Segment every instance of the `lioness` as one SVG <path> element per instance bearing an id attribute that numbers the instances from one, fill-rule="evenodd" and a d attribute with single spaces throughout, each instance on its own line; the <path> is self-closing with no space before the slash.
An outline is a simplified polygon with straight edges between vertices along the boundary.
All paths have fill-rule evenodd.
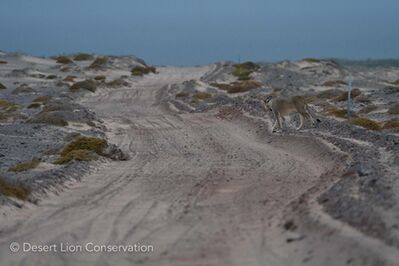
<path id="1" fill-rule="evenodd" d="M 266 107 L 273 113 L 275 118 L 275 122 L 272 127 L 272 131 L 274 132 L 277 124 L 282 131 L 283 129 L 282 124 L 284 120 L 285 122 L 284 116 L 292 113 L 293 112 L 298 112 L 300 117 L 300 126 L 295 130 L 300 130 L 303 126 L 305 118 L 309 118 L 312 124 L 315 125 L 315 118 L 314 118 L 311 110 L 307 104 L 305 100 L 304 96 L 293 96 L 289 97 L 285 96 L 269 96 L 263 100 Z M 320 120 L 316 117 L 316 121 L 320 122 Z"/>

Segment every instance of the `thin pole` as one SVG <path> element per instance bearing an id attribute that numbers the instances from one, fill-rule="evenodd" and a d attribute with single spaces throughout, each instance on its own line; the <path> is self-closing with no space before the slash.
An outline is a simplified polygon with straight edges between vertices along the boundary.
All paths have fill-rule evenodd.
<path id="1" fill-rule="evenodd" d="M 352 100 L 351 101 L 352 84 L 352 76 L 350 73 L 348 80 L 349 81 L 348 84 L 348 94 L 347 107 L 347 111 L 348 119 L 350 122 L 351 116 Z"/>

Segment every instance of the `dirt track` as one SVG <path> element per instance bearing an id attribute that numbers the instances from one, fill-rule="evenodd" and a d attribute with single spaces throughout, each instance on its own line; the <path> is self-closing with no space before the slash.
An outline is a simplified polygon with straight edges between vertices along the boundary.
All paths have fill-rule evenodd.
<path id="1" fill-rule="evenodd" d="M 64 192 L 60 195 L 43 200 L 37 207 L 33 206 L 15 216 L 9 217 L 2 226 L 3 236 L 0 240 L 0 254 L 3 265 L 227 265 L 291 265 L 281 255 L 274 252 L 272 246 L 279 241 L 272 238 L 275 222 L 285 207 L 320 182 L 320 176 L 336 168 L 337 156 L 330 148 L 317 139 L 298 136 L 274 136 L 267 133 L 259 134 L 255 119 L 243 116 L 231 121 L 218 119 L 215 112 L 199 114 L 181 114 L 161 102 L 162 93 L 168 85 L 186 80 L 199 78 L 212 69 L 204 68 L 161 68 L 158 75 L 145 78 L 130 88 L 115 90 L 103 90 L 82 100 L 83 104 L 95 110 L 109 130 L 108 136 L 111 141 L 130 153 L 131 159 L 125 162 L 107 162 L 84 177 L 83 183 L 71 184 L 72 189 Z M 9 254 L 8 245 L 12 241 L 40 244 L 60 243 L 133 244 L 137 243 L 154 245 L 155 251 L 148 254 L 117 253 L 113 254 L 90 254 L 86 253 L 68 254 L 57 253 L 37 254 Z"/>

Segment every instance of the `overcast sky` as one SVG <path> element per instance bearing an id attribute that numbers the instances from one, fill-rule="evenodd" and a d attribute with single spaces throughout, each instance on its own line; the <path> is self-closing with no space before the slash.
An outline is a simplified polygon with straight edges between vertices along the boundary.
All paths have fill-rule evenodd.
<path id="1" fill-rule="evenodd" d="M 25 52 L 37 55 L 51 55 L 81 51 L 120 55 L 125 54 L 133 54 L 153 64 L 184 65 L 204 64 L 222 60 L 239 60 L 270 61 L 310 57 L 369 58 L 399 58 L 399 0 L 240 0 L 64 0 L 0 0 L 0 50 Z"/>

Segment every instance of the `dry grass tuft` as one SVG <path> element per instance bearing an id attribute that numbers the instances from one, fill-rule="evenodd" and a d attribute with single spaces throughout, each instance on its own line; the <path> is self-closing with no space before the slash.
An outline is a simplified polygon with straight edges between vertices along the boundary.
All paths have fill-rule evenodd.
<path id="1" fill-rule="evenodd" d="M 106 140 L 94 137 L 87 137 L 79 136 L 65 146 L 61 152 L 59 158 L 54 162 L 60 164 L 68 162 L 72 160 L 92 160 L 96 158 L 93 154 L 94 153 L 99 155 L 103 155 L 103 151 L 108 146 Z"/>
<path id="2" fill-rule="evenodd" d="M 5 182 L 1 177 L 0 180 L 0 195 L 4 195 L 3 196 L 16 198 L 22 200 L 26 200 L 28 199 L 30 194 L 31 194 L 31 189 L 25 186 L 18 184 L 11 184 L 7 182 Z"/>
<path id="3" fill-rule="evenodd" d="M 378 109 L 378 106 L 372 104 L 370 105 L 369 105 L 363 108 L 359 111 L 359 113 L 366 114 L 367 114 L 374 111 Z"/>
<path id="4" fill-rule="evenodd" d="M 86 61 L 93 60 L 94 58 L 94 56 L 90 54 L 84 53 L 80 53 L 76 55 L 75 56 L 73 59 L 75 61 Z"/>
<path id="5" fill-rule="evenodd" d="M 106 57 L 97 57 L 91 64 L 88 68 L 91 69 L 99 69 L 105 66 L 105 65 L 108 61 L 108 58 Z"/>
<path id="6" fill-rule="evenodd" d="M 20 94 L 24 94 L 33 93 L 34 91 L 29 85 L 25 84 L 22 84 L 16 88 L 12 93 L 14 95 Z"/>
<path id="7" fill-rule="evenodd" d="M 34 99 L 32 102 L 42 103 L 46 103 L 49 102 L 52 98 L 52 96 L 44 95 L 45 96 L 40 96 Z"/>
<path id="8" fill-rule="evenodd" d="M 91 80 L 86 80 L 78 82 L 77 82 L 73 84 L 70 88 L 71 91 L 77 91 L 81 89 L 89 90 L 89 91 L 93 92 L 97 89 L 97 85 L 95 81 Z"/>
<path id="9" fill-rule="evenodd" d="M 202 92 L 198 91 L 199 92 L 194 93 L 192 97 L 197 100 L 203 100 L 211 98 L 212 96 L 211 94 L 206 92 Z"/>
<path id="10" fill-rule="evenodd" d="M 383 124 L 382 129 L 394 129 L 399 128 L 399 121 L 397 120 L 392 120 L 388 121 L 385 121 Z"/>
<path id="11" fill-rule="evenodd" d="M 229 93 L 239 93 L 246 92 L 253 89 L 259 88 L 263 85 L 259 82 L 254 80 L 244 80 L 246 81 L 241 81 L 233 82 L 229 84 L 223 83 L 211 83 L 210 85 L 226 91 Z"/>
<path id="12" fill-rule="evenodd" d="M 74 80 L 76 77 L 77 76 L 69 75 L 63 79 L 63 81 L 70 82 L 74 82 Z"/>
<path id="13" fill-rule="evenodd" d="M 47 112 L 43 109 L 41 113 L 32 118 L 27 121 L 28 123 L 41 124 L 45 124 L 57 126 L 67 126 L 68 124 L 68 122 L 62 117 L 56 114 L 46 113 Z"/>
<path id="14" fill-rule="evenodd" d="M 30 104 L 27 108 L 31 109 L 40 108 L 41 104 L 42 103 L 34 102 Z"/>
<path id="15" fill-rule="evenodd" d="M 102 75 L 97 75 L 99 76 L 95 76 L 94 79 L 94 80 L 99 81 L 105 81 L 106 80 L 106 76 Z"/>
<path id="16" fill-rule="evenodd" d="M 15 104 L 6 100 L 0 99 L 0 109 L 7 110 L 15 105 Z"/>
<path id="17" fill-rule="evenodd" d="M 148 66 L 146 65 L 144 66 L 137 66 L 132 68 L 131 70 L 131 74 L 134 76 L 142 76 L 147 74 L 152 73 L 156 74 L 156 68 L 152 66 Z"/>
<path id="18" fill-rule="evenodd" d="M 379 130 L 381 129 L 380 125 L 376 122 L 370 119 L 362 117 L 357 117 L 350 120 L 351 124 L 352 124 L 363 127 L 370 130 Z"/>
<path id="19" fill-rule="evenodd" d="M 122 78 L 118 78 L 116 79 L 106 83 L 106 86 L 112 88 L 126 87 L 130 85 L 130 83 L 126 81 Z"/>
<path id="20" fill-rule="evenodd" d="M 189 95 L 189 93 L 185 92 L 180 92 L 176 94 L 176 98 L 181 98 L 190 96 Z"/>
<path id="21" fill-rule="evenodd" d="M 342 92 L 342 93 L 334 99 L 337 101 L 347 101 L 348 99 L 348 92 Z M 361 93 L 362 92 L 358 89 L 356 88 L 351 91 L 351 99 L 353 99 L 360 95 Z"/>
<path id="22" fill-rule="evenodd" d="M 399 114 L 399 103 L 394 103 L 396 104 L 391 105 L 388 110 L 388 113 L 394 115 L 395 115 Z"/>
<path id="23" fill-rule="evenodd" d="M 237 64 L 233 65 L 233 73 L 232 71 L 233 76 L 237 77 L 239 81 L 250 80 L 250 75 L 258 70 L 259 70 L 260 66 L 252 62 L 243 62 L 245 63 Z"/>
<path id="24" fill-rule="evenodd" d="M 342 85 L 347 85 L 347 83 L 345 81 L 341 80 L 330 80 L 325 82 L 321 85 L 324 86 L 330 87 Z"/>
<path id="25" fill-rule="evenodd" d="M 55 58 L 57 63 L 62 64 L 69 64 L 74 62 L 69 58 L 66 56 L 59 56 Z"/>
<path id="26" fill-rule="evenodd" d="M 8 171 L 15 172 L 21 172 L 33 169 L 37 167 L 39 165 L 40 161 L 37 159 L 33 159 L 33 160 L 17 164 L 9 168 Z"/>
<path id="27" fill-rule="evenodd" d="M 313 58 L 304 58 L 303 61 L 310 63 L 320 63 L 321 61 L 319 59 Z"/>

